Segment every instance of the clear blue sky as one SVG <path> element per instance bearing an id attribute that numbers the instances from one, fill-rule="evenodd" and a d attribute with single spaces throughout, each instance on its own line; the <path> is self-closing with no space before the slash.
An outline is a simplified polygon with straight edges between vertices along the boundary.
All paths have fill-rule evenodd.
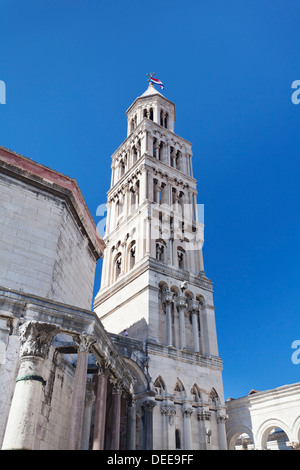
<path id="1" fill-rule="evenodd" d="M 299 186 L 300 106 L 291 103 L 291 83 L 300 78 L 299 51 L 300 37 L 298 1 L 285 0 L 203 1 L 83 0 L 0 0 L 0 80 L 6 81 L 6 105 L 0 105 L 0 144 L 76 179 L 97 223 L 96 207 L 105 202 L 110 182 L 110 156 L 126 137 L 126 109 L 147 87 L 146 74 L 153 71 L 165 84 L 164 96 L 176 103 L 176 133 L 192 142 L 194 174 L 198 181 L 198 203 L 205 204 L 205 232 L 204 255 L 206 274 L 213 282 L 220 355 L 224 362 L 224 381 L 225 397 L 245 396 L 251 389 L 264 390 L 300 381 L 300 367 L 291 362 L 292 342 L 300 338 L 300 253 Z"/>

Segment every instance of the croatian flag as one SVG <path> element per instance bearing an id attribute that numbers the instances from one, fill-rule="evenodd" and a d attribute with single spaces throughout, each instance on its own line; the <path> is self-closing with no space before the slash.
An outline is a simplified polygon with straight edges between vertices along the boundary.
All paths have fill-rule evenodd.
<path id="1" fill-rule="evenodd" d="M 159 79 L 151 77 L 150 81 L 151 79 L 151 83 L 152 82 L 155 84 L 159 85 L 161 88 L 162 89 L 164 89 L 164 85 L 163 84 Z"/>

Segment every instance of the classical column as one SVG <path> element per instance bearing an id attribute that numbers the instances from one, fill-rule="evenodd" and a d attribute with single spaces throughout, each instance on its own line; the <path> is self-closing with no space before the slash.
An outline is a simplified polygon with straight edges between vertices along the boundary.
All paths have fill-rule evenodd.
<path id="1" fill-rule="evenodd" d="M 136 450 L 136 398 L 132 395 L 128 397 L 127 402 L 127 425 L 126 446 L 126 450 Z"/>
<path id="2" fill-rule="evenodd" d="M 180 349 L 184 349 L 186 348 L 185 327 L 185 315 L 184 310 L 186 307 L 186 298 L 182 296 L 178 296 L 176 299 L 176 306 L 179 312 L 179 325 L 180 345 Z"/>
<path id="3" fill-rule="evenodd" d="M 96 395 L 94 426 L 93 450 L 103 450 L 104 448 L 106 411 L 107 393 L 107 385 L 109 373 L 108 364 L 105 362 L 99 362 L 98 365 L 97 388 Z"/>
<path id="4" fill-rule="evenodd" d="M 50 347 L 55 335 L 59 333 L 59 328 L 51 324 L 41 323 L 34 321 L 27 321 L 19 328 L 20 336 L 20 364 L 13 397 L 11 405 L 10 412 L 3 442 L 2 449 L 14 449 L 33 450 L 37 423 L 41 405 L 41 397 L 42 389 L 45 384 L 43 376 L 43 370 L 44 362 L 48 355 Z"/>
<path id="5" fill-rule="evenodd" d="M 120 438 L 120 421 L 121 405 L 122 385 L 120 381 L 115 380 L 113 381 L 112 398 L 112 428 L 111 441 L 110 450 L 119 450 Z"/>
<path id="6" fill-rule="evenodd" d="M 156 405 L 156 403 L 153 399 L 149 399 L 144 402 L 143 403 L 142 407 L 144 411 L 144 450 L 153 450 L 153 410 Z"/>
<path id="7" fill-rule="evenodd" d="M 192 442 L 191 421 L 191 416 L 193 412 L 192 408 L 185 405 L 184 405 L 182 409 L 183 421 L 183 431 L 184 449 L 187 450 L 192 450 Z"/>
<path id="8" fill-rule="evenodd" d="M 171 401 L 167 401 L 167 402 L 162 404 L 160 409 L 163 419 L 163 425 L 165 437 L 164 442 L 164 449 L 168 450 L 172 450 L 176 448 L 175 438 L 174 421 L 174 417 L 176 413 L 176 407 Z"/>
<path id="9" fill-rule="evenodd" d="M 193 300 L 189 302 L 189 310 L 191 313 L 192 317 L 192 321 L 193 341 L 193 350 L 196 354 L 196 352 L 200 352 L 199 337 L 198 317 L 199 309 L 199 304 L 197 301 Z"/>
<path id="10" fill-rule="evenodd" d="M 202 408 L 198 410 L 197 414 L 198 420 L 200 424 L 199 426 L 200 428 L 200 450 L 206 450 L 207 448 L 207 436 L 206 431 L 208 428 L 207 424 L 209 424 L 211 414 L 208 409 Z"/>
<path id="11" fill-rule="evenodd" d="M 92 383 L 90 381 L 87 385 L 87 387 L 85 399 L 85 403 L 83 423 L 82 437 L 81 444 L 81 450 L 89 450 L 90 432 L 91 427 L 92 409 L 93 405 L 95 401 L 95 395 L 93 389 Z"/>
<path id="12" fill-rule="evenodd" d="M 77 362 L 74 380 L 71 405 L 69 427 L 68 427 L 67 450 L 79 450 L 81 444 L 82 430 L 84 414 L 84 408 L 86 389 L 87 372 L 89 349 L 95 340 L 87 334 L 81 334 L 79 340 L 79 346 L 77 354 Z"/>
<path id="13" fill-rule="evenodd" d="M 162 301 L 165 307 L 166 313 L 166 345 L 171 347 L 173 343 L 172 338 L 172 322 L 171 311 L 171 307 L 173 300 L 173 294 L 169 291 L 164 291 Z"/>
<path id="14" fill-rule="evenodd" d="M 218 429 L 219 443 L 219 450 L 227 450 L 227 440 L 226 433 L 225 424 L 227 417 L 225 411 L 219 410 L 217 416 Z"/>

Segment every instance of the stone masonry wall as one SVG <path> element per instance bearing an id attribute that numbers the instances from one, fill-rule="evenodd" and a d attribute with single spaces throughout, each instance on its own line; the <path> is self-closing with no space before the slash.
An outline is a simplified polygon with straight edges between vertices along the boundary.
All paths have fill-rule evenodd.
<path id="1" fill-rule="evenodd" d="M 84 237 L 64 201 L 50 194 L 34 188 L 24 183 L 13 180 L 1 174 L 0 181 L 0 222 L 1 226 L 0 241 L 0 285 L 49 299 L 87 309 L 91 307 L 95 268 L 96 262 Z"/>

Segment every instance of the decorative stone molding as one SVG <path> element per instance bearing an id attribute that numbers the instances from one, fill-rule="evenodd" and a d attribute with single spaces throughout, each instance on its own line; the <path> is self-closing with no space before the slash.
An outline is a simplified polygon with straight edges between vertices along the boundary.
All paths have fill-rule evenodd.
<path id="1" fill-rule="evenodd" d="M 20 348 L 20 357 L 33 356 L 40 357 L 44 359 L 48 356 L 49 350 L 51 345 L 54 338 L 59 332 L 59 328 L 53 324 L 40 323 L 36 321 L 28 321 L 23 324 L 19 327 L 21 347 Z"/>

